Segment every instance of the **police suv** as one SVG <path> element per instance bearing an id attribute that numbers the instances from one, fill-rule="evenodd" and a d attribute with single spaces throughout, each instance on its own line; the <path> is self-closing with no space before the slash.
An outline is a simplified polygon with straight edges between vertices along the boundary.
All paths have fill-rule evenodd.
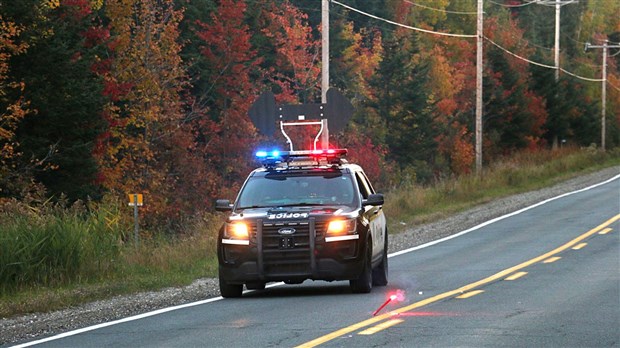
<path id="1" fill-rule="evenodd" d="M 262 290 L 267 282 L 282 281 L 288 284 L 298 284 L 307 279 L 328 281 L 349 280 L 351 291 L 358 293 L 369 293 L 373 285 L 386 286 L 388 281 L 388 237 L 385 218 L 382 208 L 385 199 L 382 194 L 376 193 L 361 167 L 347 162 L 344 158 L 346 149 L 256 152 L 263 166 L 255 170 L 248 176 L 233 205 L 229 200 L 216 200 L 216 210 L 230 212 L 218 236 L 219 281 L 221 296 L 226 297 L 241 297 L 244 283 L 248 290 Z"/>

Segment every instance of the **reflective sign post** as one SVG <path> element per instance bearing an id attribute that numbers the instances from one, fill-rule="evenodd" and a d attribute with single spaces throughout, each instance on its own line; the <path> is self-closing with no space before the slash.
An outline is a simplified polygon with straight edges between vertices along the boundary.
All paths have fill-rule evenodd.
<path id="1" fill-rule="evenodd" d="M 139 244 L 139 227 L 138 206 L 143 206 L 143 195 L 141 194 L 129 194 L 129 206 L 133 206 L 134 208 L 134 234 L 135 246 L 137 247 Z"/>

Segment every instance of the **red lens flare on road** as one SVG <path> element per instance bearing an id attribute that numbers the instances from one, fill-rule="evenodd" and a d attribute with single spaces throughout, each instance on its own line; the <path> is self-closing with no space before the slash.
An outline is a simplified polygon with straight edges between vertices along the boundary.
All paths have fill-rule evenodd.
<path id="1" fill-rule="evenodd" d="M 395 301 L 401 302 L 405 300 L 405 294 L 404 290 L 402 290 L 398 289 L 393 292 L 390 297 L 394 296 L 396 297 L 392 300 L 397 300 Z"/>

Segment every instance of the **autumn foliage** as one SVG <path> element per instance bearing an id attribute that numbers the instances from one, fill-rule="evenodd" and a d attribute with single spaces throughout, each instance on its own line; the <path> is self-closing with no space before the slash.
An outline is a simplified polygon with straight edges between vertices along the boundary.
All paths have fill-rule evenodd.
<path id="1" fill-rule="evenodd" d="M 263 91 L 273 91 L 278 104 L 320 103 L 321 55 L 320 2 L 307 0 L 248 1 L 240 0 L 22 0 L 0 4 L 0 198 L 19 198 L 34 185 L 43 185 L 53 200 L 67 193 L 69 200 L 90 199 L 97 201 L 130 193 L 145 194 L 145 225 L 175 228 L 189 215 L 212 208 L 215 197 L 233 199 L 244 178 L 253 167 L 252 152 L 259 146 L 288 147 L 280 133 L 271 138 L 258 134 L 248 117 L 248 109 Z M 442 177 L 471 173 L 474 165 L 476 52 L 476 39 L 426 34 L 363 15 L 332 3 L 330 7 L 330 85 L 349 97 L 356 110 L 344 132 L 330 134 L 330 146 L 348 147 L 350 160 L 361 164 L 378 188 L 387 188 L 414 180 L 425 184 Z M 554 71 L 526 61 L 552 64 L 553 33 L 541 23 L 548 23 L 548 14 L 543 6 L 505 7 L 485 1 L 483 115 L 483 157 L 485 166 L 500 157 L 525 149 L 533 152 L 563 143 L 582 146 L 600 142 L 600 84 L 563 74 L 555 82 Z M 620 5 L 591 2 L 563 8 L 562 67 L 581 76 L 600 78 L 600 52 L 584 51 L 576 42 L 620 41 L 616 16 Z M 466 1 L 426 1 L 423 8 L 406 1 L 344 1 L 362 11 L 408 26 L 447 33 L 472 34 L 475 28 L 474 5 Z M 620 62 L 611 50 L 608 65 L 608 147 L 620 146 Z M 293 132 L 298 139 L 297 148 L 311 146 L 317 127 Z"/>
<path id="2" fill-rule="evenodd" d="M 23 92 L 24 84 L 17 82 L 12 82 L 8 79 L 10 72 L 10 67 L 9 63 L 11 56 L 20 54 L 25 52 L 28 44 L 16 42 L 16 38 L 20 33 L 21 29 L 15 23 L 3 20 L 2 16 L 0 16 L 0 102 L 4 108 L 0 110 L 0 197 L 7 194 L 15 194 L 14 190 L 16 189 L 14 181 L 19 180 L 20 174 L 17 169 L 15 163 L 16 157 L 20 157 L 19 144 L 15 138 L 15 134 L 20 122 L 25 116 L 28 111 L 28 103 L 20 93 Z M 16 97 L 11 97 L 8 90 L 14 90 L 18 92 Z"/>

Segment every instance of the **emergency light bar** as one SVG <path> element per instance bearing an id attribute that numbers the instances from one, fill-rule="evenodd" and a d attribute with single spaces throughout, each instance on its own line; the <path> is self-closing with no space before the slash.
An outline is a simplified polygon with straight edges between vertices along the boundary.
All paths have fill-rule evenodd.
<path id="1" fill-rule="evenodd" d="M 262 165 L 268 168 L 276 167 L 279 164 L 286 163 L 287 166 L 294 165 L 309 165 L 332 164 L 340 164 L 343 157 L 347 154 L 347 149 L 317 149 L 313 150 L 287 151 L 272 150 L 274 151 L 265 151 L 261 150 L 256 152 L 256 158 L 260 161 Z"/>

